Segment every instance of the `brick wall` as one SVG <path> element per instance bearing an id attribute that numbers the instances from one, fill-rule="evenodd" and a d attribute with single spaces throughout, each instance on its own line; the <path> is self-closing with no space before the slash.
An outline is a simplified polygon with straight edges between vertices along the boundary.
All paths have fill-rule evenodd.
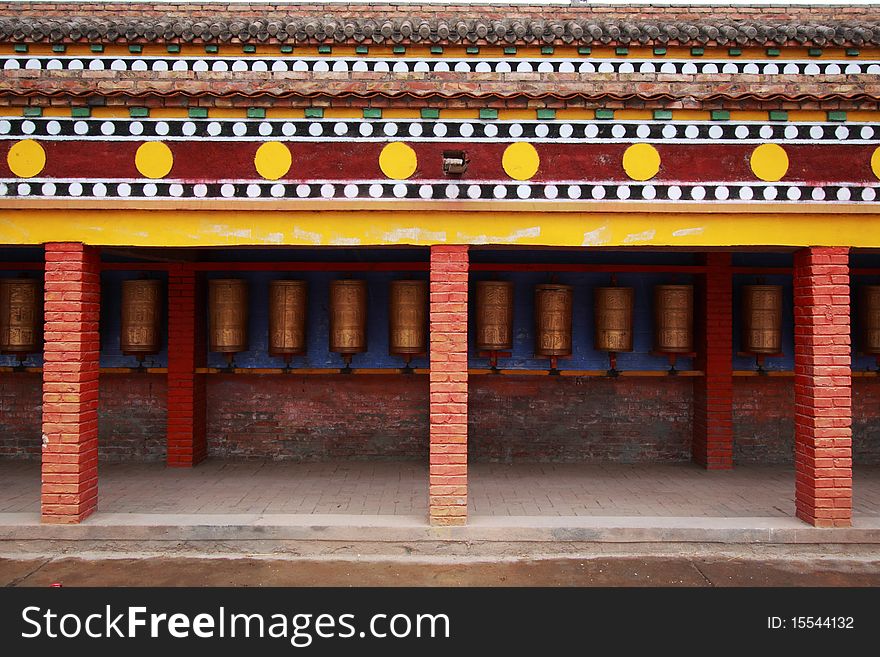
<path id="1" fill-rule="evenodd" d="M 42 391 L 41 378 L 40 374 L 18 373 L 13 375 L 0 373 L 0 459 L 24 459 L 39 460 L 41 449 L 41 425 Z"/>
<path id="2" fill-rule="evenodd" d="M 339 459 L 387 459 L 426 460 L 428 451 L 428 382 L 426 376 L 406 375 L 309 375 L 283 375 L 211 376 L 208 382 L 208 455 L 220 457 L 312 461 Z"/>
<path id="3" fill-rule="evenodd" d="M 503 375 L 472 377 L 469 387 L 469 450 L 472 460 L 514 462 L 527 461 L 580 462 L 587 460 L 619 462 L 663 461 L 684 461 L 690 459 L 693 407 L 692 380 L 685 378 L 622 378 L 618 379 Z"/>
<path id="4" fill-rule="evenodd" d="M 103 461 L 126 461 L 155 462 L 164 460 L 166 453 L 165 433 L 167 388 L 165 376 L 156 375 L 132 374 L 108 374 L 101 376 L 98 443 L 99 459 Z"/>

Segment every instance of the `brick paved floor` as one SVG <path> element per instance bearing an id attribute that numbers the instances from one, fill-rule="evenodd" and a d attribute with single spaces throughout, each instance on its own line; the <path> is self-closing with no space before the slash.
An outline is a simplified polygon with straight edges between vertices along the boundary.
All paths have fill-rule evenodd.
<path id="1" fill-rule="evenodd" d="M 727 472 L 709 472 L 691 464 L 478 464 L 470 466 L 470 512 L 475 515 L 743 517 L 793 516 L 794 475 L 791 466 L 741 466 Z M 99 511 L 130 513 L 273 513 L 296 514 L 423 515 L 427 513 L 427 467 L 416 463 L 374 463 L 352 462 L 308 464 L 208 461 L 191 470 L 144 464 L 101 464 Z M 39 466 L 35 463 L 0 461 L 0 513 L 39 511 Z M 855 516 L 880 516 L 880 466 L 855 467 Z"/>

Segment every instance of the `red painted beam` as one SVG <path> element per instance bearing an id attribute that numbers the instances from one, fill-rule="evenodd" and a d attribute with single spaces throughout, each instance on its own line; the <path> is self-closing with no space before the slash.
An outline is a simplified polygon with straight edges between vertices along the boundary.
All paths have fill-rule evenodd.
<path id="1" fill-rule="evenodd" d="M 44 263 L 40 262 L 0 262 L 0 271 L 42 271 L 44 268 Z"/>
<path id="2" fill-rule="evenodd" d="M 587 272 L 610 273 L 665 273 L 698 274 L 705 273 L 707 267 L 700 265 L 689 266 L 685 265 L 679 265 L 601 264 L 578 263 L 574 264 L 546 263 L 471 263 L 470 271 L 553 272 Z"/>
<path id="3" fill-rule="evenodd" d="M 791 267 L 731 267 L 733 274 L 761 275 L 792 275 L 793 271 Z"/>
<path id="4" fill-rule="evenodd" d="M 328 271 L 347 272 L 382 271 L 386 272 L 401 271 L 429 271 L 429 263 L 425 262 L 209 262 L 201 262 L 186 265 L 196 271 Z"/>

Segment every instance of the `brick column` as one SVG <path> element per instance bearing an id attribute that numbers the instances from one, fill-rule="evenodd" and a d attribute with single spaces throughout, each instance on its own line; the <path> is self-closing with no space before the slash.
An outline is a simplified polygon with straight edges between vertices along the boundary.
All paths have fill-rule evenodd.
<path id="1" fill-rule="evenodd" d="M 206 430 L 206 392 L 204 375 L 196 374 L 194 369 L 204 366 L 206 361 L 205 344 L 205 323 L 202 291 L 199 278 L 195 272 L 179 264 L 169 271 L 168 294 L 168 346 L 167 453 L 166 462 L 168 466 L 192 467 L 207 457 Z"/>
<path id="2" fill-rule="evenodd" d="M 852 504 L 850 295 L 849 288 L 848 248 L 811 247 L 796 252 L 794 263 L 795 365 L 795 429 L 796 513 L 798 517 L 816 526 L 843 527 L 850 525 Z"/>
<path id="3" fill-rule="evenodd" d="M 96 510 L 98 479 L 97 463 L 99 366 L 100 256 L 99 249 L 78 243 L 46 243 L 45 248 L 45 306 L 42 427 L 43 437 L 42 460 L 41 517 L 44 523 L 78 523 Z"/>
<path id="4" fill-rule="evenodd" d="M 464 525 L 467 517 L 467 397 L 468 373 L 467 348 L 468 268 L 468 246 L 431 246 L 430 293 L 430 437 L 429 512 L 431 525 Z"/>
<path id="5" fill-rule="evenodd" d="M 694 430 L 692 450 L 692 460 L 708 469 L 729 469 L 733 467 L 733 431 L 732 408 L 733 381 L 732 374 L 733 344 L 732 332 L 733 317 L 731 253 L 708 253 L 706 257 L 707 272 L 700 290 L 697 306 L 701 311 L 697 333 L 698 365 L 705 373 L 704 377 L 695 381 L 694 410 Z"/>

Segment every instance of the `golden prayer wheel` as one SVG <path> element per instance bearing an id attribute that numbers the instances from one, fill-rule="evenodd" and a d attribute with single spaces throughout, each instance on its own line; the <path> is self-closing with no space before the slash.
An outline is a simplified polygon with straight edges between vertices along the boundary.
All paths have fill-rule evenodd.
<path id="1" fill-rule="evenodd" d="M 428 309 L 428 282 L 417 280 L 395 280 L 390 283 L 389 298 L 389 353 L 407 358 L 419 354 L 426 354 L 428 350 L 427 321 Z"/>
<path id="2" fill-rule="evenodd" d="M 156 354 L 160 351 L 161 315 L 161 301 L 162 281 L 155 279 L 122 281 L 120 348 L 124 355 L 135 355 L 140 362 L 148 355 Z"/>
<path id="3" fill-rule="evenodd" d="M 210 279 L 208 283 L 210 330 L 209 339 L 210 351 L 225 353 L 231 365 L 232 354 L 248 350 L 248 285 L 244 279 Z"/>
<path id="4" fill-rule="evenodd" d="M 367 317 L 367 282 L 362 280 L 335 280 L 330 283 L 329 351 L 347 355 L 346 364 L 353 354 L 367 351 L 366 321 Z"/>
<path id="5" fill-rule="evenodd" d="M 633 317 L 634 289 L 629 287 L 618 287 L 600 287 L 594 289 L 594 310 L 595 326 L 594 345 L 597 350 L 616 353 L 621 352 L 628 352 L 633 350 Z"/>
<path id="6" fill-rule="evenodd" d="M 476 285 L 476 346 L 479 351 L 506 351 L 513 348 L 513 305 L 514 283 L 504 281 L 478 281 Z"/>
<path id="7" fill-rule="evenodd" d="M 24 360 L 27 354 L 41 351 L 40 309 L 40 282 L 35 279 L 20 278 L 12 279 L 0 279 L 0 353 L 17 354 L 20 360 Z"/>
<path id="8" fill-rule="evenodd" d="M 747 285 L 742 288 L 743 330 L 742 337 L 743 351 L 749 353 L 757 355 L 778 354 L 782 352 L 782 333 L 781 329 L 782 319 L 783 287 L 775 285 Z"/>
<path id="9" fill-rule="evenodd" d="M 871 355 L 880 355 L 880 285 L 867 285 L 861 287 L 859 292 L 860 298 L 859 308 L 862 338 L 862 352 Z"/>
<path id="10" fill-rule="evenodd" d="M 543 284 L 535 286 L 535 303 L 536 341 L 535 352 L 537 356 L 554 357 L 566 357 L 572 354 L 572 311 L 573 289 L 570 285 L 552 284 Z"/>
<path id="11" fill-rule="evenodd" d="M 304 354 L 307 350 L 306 337 L 307 303 L 307 282 L 300 280 L 274 280 L 269 283 L 269 355 L 283 357 L 288 364 L 294 355 Z"/>
<path id="12" fill-rule="evenodd" d="M 694 289 L 692 285 L 656 285 L 654 289 L 654 348 L 656 352 L 670 354 L 689 353 L 693 352 L 694 346 L 693 319 Z"/>

